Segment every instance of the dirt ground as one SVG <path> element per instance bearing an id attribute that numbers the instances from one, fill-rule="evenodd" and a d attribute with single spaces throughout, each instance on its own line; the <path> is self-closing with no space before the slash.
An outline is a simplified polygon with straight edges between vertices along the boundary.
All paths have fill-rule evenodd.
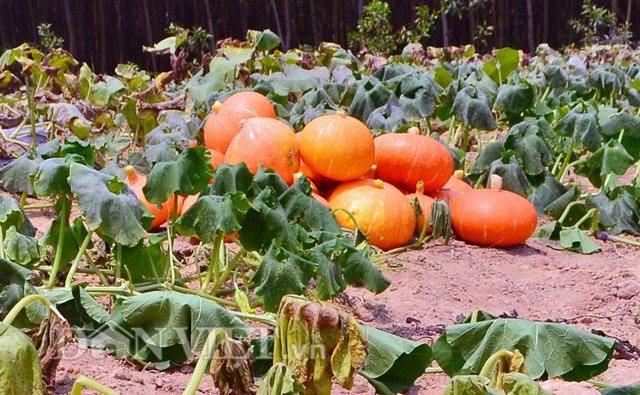
<path id="1" fill-rule="evenodd" d="M 412 339 L 431 344 L 437 337 L 442 327 L 454 322 L 457 316 L 469 314 L 475 308 L 498 314 L 504 313 L 532 320 L 548 320 L 568 323 L 589 331 L 598 330 L 636 346 L 640 346 L 640 250 L 608 242 L 600 242 L 603 252 L 588 256 L 552 249 L 536 239 L 532 239 L 522 246 L 503 250 L 468 246 L 455 240 L 446 246 L 434 243 L 418 251 L 411 251 L 394 256 L 383 270 L 393 284 L 381 295 L 374 295 L 363 289 L 350 288 L 340 301 L 362 322 Z M 97 379 L 123 394 L 181 394 L 193 370 L 191 364 L 166 372 L 142 368 L 112 357 L 99 350 L 87 350 L 72 342 L 67 347 L 57 374 L 56 394 L 68 393 L 75 378 L 81 374 Z M 595 380 L 617 385 L 640 383 L 640 360 L 613 359 L 609 369 Z M 440 394 L 448 378 L 442 374 L 426 374 L 409 390 L 408 394 Z M 599 394 L 594 386 L 587 383 L 568 383 L 552 380 L 544 383 L 544 387 L 558 394 Z M 351 392 L 335 388 L 335 394 L 374 394 L 373 389 L 360 377 Z M 215 393 L 211 377 L 206 377 L 200 388 L 202 393 Z"/>

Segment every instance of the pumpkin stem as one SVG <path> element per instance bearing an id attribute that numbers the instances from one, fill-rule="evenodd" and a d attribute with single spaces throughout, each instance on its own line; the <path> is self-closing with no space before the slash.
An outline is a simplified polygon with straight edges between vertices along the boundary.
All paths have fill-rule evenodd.
<path id="1" fill-rule="evenodd" d="M 418 135 L 422 134 L 421 133 L 419 128 L 415 126 L 412 126 L 414 127 L 410 127 L 407 131 L 407 134 Z"/>
<path id="2" fill-rule="evenodd" d="M 498 191 L 502 190 L 502 177 L 496 174 L 491 174 L 490 177 L 489 184 L 489 188 Z"/>
<path id="3" fill-rule="evenodd" d="M 372 179 L 374 176 L 377 170 L 377 166 L 376 164 L 372 164 L 369 170 L 364 176 L 364 178 L 367 178 Z"/>
<path id="4" fill-rule="evenodd" d="M 336 115 L 345 116 L 347 115 L 345 111 L 343 109 L 339 109 L 337 110 L 336 111 Z"/>
<path id="5" fill-rule="evenodd" d="M 458 169 L 460 170 L 455 170 L 453 176 L 458 179 L 461 180 L 463 180 L 464 176 L 464 170 L 462 170 Z"/>
<path id="6" fill-rule="evenodd" d="M 137 173 L 132 165 L 127 165 L 125 168 L 126 177 L 130 180 L 132 181 L 136 179 L 137 177 Z"/>
<path id="7" fill-rule="evenodd" d="M 372 186 L 376 188 L 383 189 L 384 187 L 384 183 L 383 181 L 379 179 L 375 179 L 373 182 Z"/>
<path id="8" fill-rule="evenodd" d="M 423 195 L 424 195 L 424 182 L 425 181 L 421 180 L 416 183 L 416 194 Z"/>
<path id="9" fill-rule="evenodd" d="M 216 100 L 212 105 L 211 110 L 212 108 L 212 112 L 216 113 L 221 109 L 222 105 L 222 103 L 221 102 Z"/>

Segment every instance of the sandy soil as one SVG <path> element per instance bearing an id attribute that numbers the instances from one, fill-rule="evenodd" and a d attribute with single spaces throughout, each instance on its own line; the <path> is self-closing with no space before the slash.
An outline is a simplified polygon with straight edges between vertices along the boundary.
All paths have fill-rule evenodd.
<path id="1" fill-rule="evenodd" d="M 455 322 L 457 316 L 479 308 L 497 314 L 505 313 L 527 319 L 565 322 L 587 330 L 600 330 L 611 336 L 640 346 L 640 250 L 602 242 L 603 252 L 589 256 L 554 250 L 535 240 L 530 240 L 525 246 L 503 250 L 472 247 L 454 240 L 449 246 L 431 245 L 419 251 L 413 251 L 394 256 L 384 270 L 393 283 L 382 295 L 374 295 L 362 289 L 350 289 L 341 301 L 362 322 L 400 335 L 431 344 L 437 338 L 440 327 Z M 68 393 L 74 379 L 80 374 L 95 378 L 124 394 L 181 394 L 194 367 L 188 365 L 166 372 L 140 368 L 107 355 L 98 350 L 86 350 L 71 342 L 67 347 L 57 375 L 56 394 Z M 608 370 L 596 380 L 618 385 L 640 382 L 640 361 L 614 359 Z M 444 374 L 431 374 L 422 376 L 408 393 L 415 394 L 440 394 L 448 379 Z M 552 380 L 543 385 L 557 394 L 599 394 L 594 386 L 584 383 L 568 383 Z M 336 388 L 335 393 L 369 394 L 374 392 L 362 378 L 350 393 Z M 201 387 L 202 393 L 215 393 L 211 379 L 206 377 Z"/>
<path id="2" fill-rule="evenodd" d="M 448 246 L 432 243 L 421 250 L 406 252 L 392 257 L 382 269 L 393 284 L 382 294 L 374 295 L 363 289 L 351 288 L 338 301 L 363 323 L 415 340 L 432 344 L 445 326 L 454 322 L 459 315 L 467 315 L 476 309 L 528 319 L 564 322 L 589 331 L 602 331 L 608 335 L 630 343 L 631 348 L 640 346 L 640 250 L 611 242 L 599 242 L 603 252 L 587 256 L 554 249 L 532 238 L 523 246 L 507 249 L 478 248 L 453 240 Z M 188 364 L 169 371 L 159 372 L 150 367 L 140 367 L 108 355 L 99 350 L 87 350 L 72 341 L 66 348 L 56 376 L 55 394 L 68 394 L 75 378 L 81 374 L 97 379 L 123 394 L 182 394 L 194 366 Z M 609 369 L 595 380 L 617 385 L 640 383 L 640 360 L 613 359 Z M 421 377 L 407 394 L 440 394 L 448 379 L 444 374 L 429 374 Z M 544 387 L 558 394 L 599 394 L 593 385 L 585 383 L 566 383 L 555 379 L 544 383 Z M 335 388 L 335 394 L 374 394 L 373 389 L 361 377 L 352 391 Z M 29 215 L 38 228 L 44 229 L 52 217 L 46 210 Z M 216 394 L 211 377 L 203 379 L 200 393 Z M 186 240 L 180 240 L 178 245 L 187 246 Z"/>

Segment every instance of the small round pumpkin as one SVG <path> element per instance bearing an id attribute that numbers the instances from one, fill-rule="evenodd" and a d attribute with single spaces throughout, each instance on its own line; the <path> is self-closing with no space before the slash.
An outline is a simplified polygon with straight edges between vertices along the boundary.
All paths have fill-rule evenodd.
<path id="1" fill-rule="evenodd" d="M 330 207 L 334 210 L 337 221 L 343 227 L 350 229 L 355 229 L 355 225 L 350 215 L 342 210 L 345 210 L 352 214 L 360 229 L 369 239 L 371 244 L 383 250 L 387 250 L 405 245 L 411 240 L 416 224 L 416 216 L 410 202 L 402 192 L 392 185 L 380 180 L 362 179 L 341 183 L 333 192 L 328 199 Z"/>
<path id="2" fill-rule="evenodd" d="M 424 184 L 421 182 L 419 182 L 416 187 L 416 192 L 406 195 L 410 202 L 416 199 L 420 208 L 420 213 L 417 217 L 415 232 L 416 234 L 420 234 L 424 228 L 425 224 L 429 219 L 431 215 L 434 199 L 424 194 Z M 429 234 L 432 230 L 431 227 L 427 231 Z"/>
<path id="3" fill-rule="evenodd" d="M 214 149 L 224 154 L 233 138 L 242 128 L 241 124 L 244 120 L 255 117 L 266 117 L 275 118 L 276 114 L 272 103 L 264 96 L 259 93 L 251 91 L 242 91 L 234 94 L 227 98 L 223 103 L 217 102 L 212 106 L 212 111 L 204 126 L 204 141 L 207 148 Z"/>
<path id="4" fill-rule="evenodd" d="M 330 179 L 338 181 L 347 181 L 359 178 L 366 174 L 374 162 L 375 153 L 372 134 L 366 125 L 359 120 L 340 111 L 339 113 L 322 115 L 309 122 L 299 133 L 300 154 L 304 162 L 312 171 Z"/>
<path id="5" fill-rule="evenodd" d="M 464 193 L 473 189 L 474 188 L 463 180 L 464 174 L 462 170 L 456 170 L 453 175 L 442 188 L 437 191 L 431 195 L 433 198 L 443 200 L 449 207 L 452 201 L 456 199 Z"/>
<path id="6" fill-rule="evenodd" d="M 469 243 L 481 246 L 506 247 L 522 244 L 533 234 L 537 225 L 537 215 L 536 210 L 532 203 L 525 198 L 513 192 L 502 190 L 502 181 L 500 177 L 492 174 L 489 189 L 476 189 L 466 192 L 452 202 L 451 207 L 452 226 L 456 237 Z"/>
<path id="7" fill-rule="evenodd" d="M 404 189 L 412 190 L 419 181 L 423 181 L 425 193 L 434 192 L 443 187 L 454 172 L 454 164 L 452 156 L 447 148 L 437 140 L 420 134 L 417 128 L 413 128 L 407 133 L 389 133 L 378 136 L 374 139 L 375 147 L 375 162 L 377 166 L 376 177 Z"/>
<path id="8" fill-rule="evenodd" d="M 124 182 L 132 189 L 139 201 L 147 207 L 147 208 L 155 217 L 150 228 L 153 230 L 157 229 L 166 222 L 173 211 L 174 201 L 173 196 L 159 206 L 155 204 L 148 202 L 143 192 L 143 188 L 146 184 L 147 176 L 137 172 L 134 167 L 129 165 L 125 169 L 126 176 Z"/>
<path id="9" fill-rule="evenodd" d="M 259 117 L 247 119 L 243 124 L 241 131 L 233 138 L 225 154 L 225 163 L 230 164 L 246 163 L 249 170 L 255 174 L 261 165 L 266 168 L 271 168 L 284 179 L 287 184 L 291 185 L 295 181 L 293 176 L 299 169 L 299 158 L 298 143 L 293 130 L 288 124 L 276 119 Z"/>

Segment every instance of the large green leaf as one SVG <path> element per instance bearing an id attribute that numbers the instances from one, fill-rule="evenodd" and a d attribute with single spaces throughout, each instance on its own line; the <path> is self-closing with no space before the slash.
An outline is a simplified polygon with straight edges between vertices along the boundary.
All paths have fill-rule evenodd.
<path id="1" fill-rule="evenodd" d="M 32 270 L 27 269 L 22 266 L 8 260 L 0 258 L 0 319 L 4 319 L 6 315 L 17 302 L 27 295 L 38 293 L 37 289 L 33 286 L 29 280 L 33 274 Z M 42 320 L 46 317 L 48 311 L 42 303 L 37 302 L 30 304 L 18 314 L 12 325 L 19 328 L 26 327 L 30 328 L 39 325 Z"/>
<path id="2" fill-rule="evenodd" d="M 518 114 L 525 112 L 533 107 L 535 100 L 535 92 L 532 86 L 523 82 L 514 85 L 508 84 L 504 84 L 499 87 L 497 96 L 494 104 L 495 108 L 511 113 Z"/>
<path id="3" fill-rule="evenodd" d="M 129 279 L 134 284 L 146 281 L 154 281 L 160 284 L 164 279 L 167 271 L 169 260 L 169 255 L 163 250 L 163 244 L 166 240 L 166 234 L 161 234 L 157 235 L 150 235 L 146 241 L 143 239 L 137 245 L 130 247 L 124 245 L 121 249 L 120 259 L 124 268 L 125 273 L 125 278 Z"/>
<path id="4" fill-rule="evenodd" d="M 69 170 L 71 163 L 84 163 L 84 158 L 78 155 L 69 155 L 65 157 L 46 159 L 38 164 L 38 169 L 34 176 L 34 190 L 38 196 L 70 195 L 71 191 L 69 184 Z"/>
<path id="5" fill-rule="evenodd" d="M 25 192 L 29 195 L 34 195 L 35 193 L 30 177 L 38 170 L 38 164 L 35 160 L 31 159 L 26 155 L 22 155 L 21 157 L 13 161 L 6 166 L 0 169 L 0 185 L 5 191 L 13 193 L 21 193 Z"/>
<path id="6" fill-rule="evenodd" d="M 205 192 L 206 194 L 215 195 L 224 195 L 228 193 L 241 192 L 245 194 L 249 199 L 253 199 L 259 192 L 253 182 L 254 176 L 248 169 L 245 163 L 241 163 L 236 165 L 221 164 L 216 170 L 213 183 Z"/>
<path id="7" fill-rule="evenodd" d="M 376 109 L 386 104 L 394 94 L 394 93 L 377 79 L 371 76 L 369 79 L 364 79 L 358 83 L 355 94 L 348 111 L 349 114 L 361 120 L 367 120 L 370 114 Z"/>
<path id="8" fill-rule="evenodd" d="M 48 291 L 46 296 L 57 308 L 73 328 L 81 343 L 89 337 L 97 330 L 101 329 L 105 323 L 109 320 L 109 314 L 105 308 L 88 293 L 85 289 L 78 285 L 69 288 L 58 288 Z"/>
<path id="9" fill-rule="evenodd" d="M 585 148 L 594 153 L 601 145 L 597 115 L 595 111 L 590 105 L 580 104 L 571 109 L 566 115 L 559 120 L 555 127 L 556 132 L 573 139 L 573 143 L 576 148 Z"/>
<path id="10" fill-rule="evenodd" d="M 337 233 L 341 233 L 341 229 L 335 218 L 331 213 L 330 209 L 311 196 L 311 187 L 309 182 L 304 176 L 295 182 L 294 185 L 287 189 L 280 195 L 278 199 L 286 214 L 286 217 L 290 223 L 294 223 L 300 226 L 309 232 L 316 231 L 325 231 Z"/>
<path id="11" fill-rule="evenodd" d="M 199 197 L 196 201 L 176 222 L 176 230 L 181 234 L 188 236 L 198 235 L 204 243 L 214 241 L 219 231 L 222 231 L 225 235 L 229 235 L 240 230 L 244 215 L 251 206 L 243 192 L 234 192 L 223 195 L 206 195 Z"/>
<path id="12" fill-rule="evenodd" d="M 476 88 L 472 87 L 466 87 L 457 93 L 451 110 L 458 120 L 459 120 L 466 126 L 483 130 L 491 130 L 496 129 L 497 125 L 492 113 L 491 108 L 492 107 L 490 102 L 483 92 Z"/>
<path id="13" fill-rule="evenodd" d="M 417 378 L 422 375 L 433 359 L 432 351 L 427 344 L 408 340 L 377 329 L 365 326 L 361 326 L 368 343 L 368 355 L 363 368 L 359 373 L 366 378 L 374 387 L 378 394 L 390 395 L 402 392 L 413 384 Z"/>
<path id="14" fill-rule="evenodd" d="M 449 376 L 464 374 L 478 374 L 486 360 L 493 354 L 502 349 L 512 350 L 517 349 L 526 357 L 524 363 L 530 376 L 534 379 L 549 377 L 561 377 L 567 380 L 583 381 L 592 378 L 606 370 L 613 353 L 615 344 L 614 340 L 587 333 L 564 324 L 545 322 L 535 322 L 518 319 L 498 319 L 487 321 L 449 326 L 446 331 L 435 343 L 433 349 L 436 360 Z"/>
<path id="15" fill-rule="evenodd" d="M 634 158 L 627 152 L 623 145 L 616 140 L 611 140 L 603 145 L 595 152 L 580 162 L 575 168 L 576 174 L 586 176 L 593 185 L 599 188 L 603 186 L 604 176 L 611 174 L 624 175 L 627 171 L 635 162 Z"/>
<path id="16" fill-rule="evenodd" d="M 0 231 L 6 232 L 10 228 L 14 226 L 17 232 L 28 236 L 35 236 L 36 229 L 31 222 L 16 200 L 5 194 L 0 194 Z"/>
<path id="17" fill-rule="evenodd" d="M 313 276 L 315 272 L 317 264 L 280 247 L 272 246 L 263 256 L 260 266 L 252 278 L 252 282 L 257 285 L 255 291 L 263 304 L 266 311 L 271 312 L 277 312 L 281 299 L 286 295 L 291 294 L 300 295 L 306 290 L 306 286 Z"/>
<path id="18" fill-rule="evenodd" d="M 619 112 L 609 117 L 601 123 L 602 131 L 602 135 L 606 138 L 619 140 L 629 154 L 633 157 L 634 161 L 640 160 L 640 117 L 634 116 L 625 112 Z M 622 138 L 620 136 L 622 132 Z"/>
<path id="19" fill-rule="evenodd" d="M 144 227 L 152 217 L 129 188 L 116 177 L 107 175 L 86 166 L 73 163 L 70 167 L 70 186 L 85 217 L 86 223 L 90 230 L 98 232 L 101 236 L 126 246 L 135 246 L 146 234 Z"/>
<path id="20" fill-rule="evenodd" d="M 561 183 L 550 173 L 546 172 L 542 177 L 543 181 L 540 183 L 533 184 L 533 191 L 529 194 L 528 198 L 536 208 L 541 217 L 543 214 L 545 209 L 551 204 L 556 201 L 567 192 L 567 188 Z M 563 206 L 562 210 L 564 210 Z"/>
<path id="21" fill-rule="evenodd" d="M 6 258 L 16 263 L 27 266 L 40 262 L 41 258 L 44 256 L 44 252 L 40 247 L 36 238 L 22 234 L 17 231 L 15 226 L 11 226 L 3 236 L 4 240 L 4 245 L 3 245 Z"/>
<path id="22" fill-rule="evenodd" d="M 119 355 L 127 356 L 141 363 L 152 362 L 159 368 L 168 368 L 170 363 L 181 364 L 191 357 L 194 352 L 202 348 L 210 331 L 216 328 L 222 328 L 232 337 L 246 337 L 251 331 L 247 325 L 228 311 L 212 301 L 198 296 L 171 292 L 154 291 L 127 298 L 118 299 L 108 323 L 109 329 L 101 333 L 104 347 Z"/>
<path id="23" fill-rule="evenodd" d="M 588 208 L 597 208 L 599 211 L 599 223 L 602 228 L 608 232 L 614 234 L 626 233 L 636 235 L 640 235 L 640 207 L 638 203 L 638 192 L 633 187 L 627 186 L 615 188 L 609 192 L 602 191 L 597 194 L 588 196 L 586 200 Z"/>
<path id="24" fill-rule="evenodd" d="M 214 174 L 209 152 L 203 147 L 193 147 L 186 150 L 179 155 L 175 161 L 167 162 L 160 162 L 155 164 L 147 178 L 147 182 L 143 189 L 145 196 L 149 202 L 159 204 L 164 202 L 175 193 L 182 195 L 194 195 L 202 191 L 208 184 Z"/>
<path id="25" fill-rule="evenodd" d="M 492 59 L 486 62 L 483 67 L 484 72 L 496 83 L 505 83 L 512 72 L 518 68 L 520 57 L 518 50 L 507 47 L 497 50 L 496 52 L 495 59 Z"/>
<path id="26" fill-rule="evenodd" d="M 534 176 L 542 174 L 546 168 L 554 163 L 555 157 L 543 131 L 540 125 L 532 122 L 523 121 L 513 126 L 510 130 L 504 143 L 505 149 L 509 149 L 517 152 L 519 161 L 522 163 L 523 171 L 530 176 Z"/>

